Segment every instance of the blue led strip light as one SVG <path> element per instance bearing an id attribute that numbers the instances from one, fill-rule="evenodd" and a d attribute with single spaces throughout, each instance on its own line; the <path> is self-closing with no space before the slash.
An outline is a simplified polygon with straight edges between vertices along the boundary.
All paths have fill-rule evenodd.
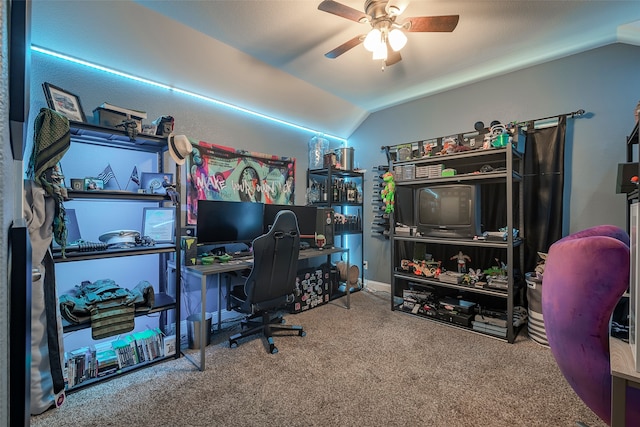
<path id="1" fill-rule="evenodd" d="M 341 142 L 347 145 L 347 139 L 332 135 L 266 115 L 235 105 L 231 104 L 189 91 L 173 87 L 157 82 L 125 73 L 85 61 L 33 45 L 30 50 L 74 63 L 112 74 L 132 80 L 182 94 L 202 100 L 246 114 L 271 121 L 276 123 L 314 134 L 319 134 L 324 137 L 333 139 Z"/>

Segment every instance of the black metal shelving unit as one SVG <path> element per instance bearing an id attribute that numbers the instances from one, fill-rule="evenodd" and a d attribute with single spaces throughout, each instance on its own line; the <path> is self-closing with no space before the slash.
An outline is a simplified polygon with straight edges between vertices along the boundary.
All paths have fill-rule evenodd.
<path id="1" fill-rule="evenodd" d="M 395 229 L 395 220 L 390 220 L 391 259 L 391 309 L 404 311 L 402 299 L 405 289 L 431 289 L 462 294 L 469 300 L 478 299 L 506 307 L 507 331 L 504 337 L 488 332 L 477 331 L 471 327 L 416 313 L 408 313 L 451 326 L 512 343 L 523 325 L 515 326 L 512 322 L 516 300 L 522 300 L 525 288 L 523 274 L 518 277 L 517 272 L 524 264 L 524 222 L 522 180 L 524 168 L 523 154 L 517 150 L 520 133 L 515 132 L 511 143 L 499 148 L 475 148 L 443 155 L 421 156 L 422 149 L 427 143 L 441 144 L 442 138 L 411 143 L 411 154 L 399 160 L 398 148 L 408 149 L 409 144 L 385 147 L 389 160 L 389 170 L 394 172 L 396 187 L 407 187 L 414 190 L 440 184 L 495 184 L 504 189 L 505 200 L 501 201 L 505 207 L 506 217 L 504 221 L 507 230 L 518 229 L 517 237 L 507 232 L 505 240 L 484 240 L 453 238 L 427 237 Z M 456 251 L 465 247 L 480 251 L 490 250 L 502 253 L 506 258 L 508 283 L 506 289 L 480 288 L 472 285 L 447 283 L 435 277 L 420 276 L 404 271 L 400 265 L 399 253 L 408 253 L 414 244 L 424 244 L 428 249 Z M 430 175 L 425 176 L 425 169 L 436 165 L 457 170 L 458 174 L 452 176 Z M 488 172 L 479 172 L 483 165 L 490 165 L 494 168 Z M 459 140 L 473 141 L 473 134 L 470 139 L 460 134 Z M 410 168 L 410 174 L 404 173 L 406 167 Z"/>
<path id="2" fill-rule="evenodd" d="M 158 275 L 158 285 L 159 291 L 155 292 L 153 308 L 136 311 L 135 317 L 145 316 L 151 314 L 160 314 L 160 325 L 164 332 L 170 329 L 176 335 L 176 352 L 171 355 L 158 357 L 149 361 L 140 362 L 132 366 L 124 367 L 107 375 L 89 378 L 68 388 L 66 392 L 74 392 L 102 381 L 111 379 L 122 374 L 132 372 L 163 361 L 181 357 L 178 348 L 180 340 L 180 272 L 176 269 L 174 290 L 168 290 L 166 262 L 170 260 L 180 265 L 180 245 L 178 239 L 180 234 L 181 212 L 179 204 L 173 206 L 175 210 L 175 242 L 150 246 L 139 246 L 117 249 L 82 251 L 74 247 L 69 248 L 64 255 L 58 250 L 54 250 L 53 257 L 56 264 L 147 255 L 158 255 L 160 259 Z M 138 134 L 133 140 L 121 130 L 80 122 L 70 121 L 71 144 L 84 144 L 151 153 L 156 155 L 158 172 L 164 170 L 164 155 L 167 149 L 167 138 L 152 135 Z M 171 200 L 164 194 L 148 194 L 126 191 L 105 190 L 87 191 L 68 190 L 68 199 L 89 203 L 97 201 L 113 201 L 139 203 L 156 203 L 160 206 Z M 72 324 L 63 319 L 63 332 L 67 333 L 91 328 L 91 323 Z M 180 165 L 175 166 L 175 178 L 176 190 L 180 192 Z M 174 312 L 174 321 L 168 321 L 168 313 Z"/>
<path id="3" fill-rule="evenodd" d="M 307 183 L 310 188 L 314 181 L 323 185 L 327 195 L 326 199 L 323 199 L 321 190 L 319 200 L 311 202 L 311 205 L 319 207 L 326 207 L 333 208 L 336 213 L 346 215 L 352 215 L 355 208 L 358 220 L 354 226 L 350 226 L 342 227 L 334 224 L 335 230 L 335 237 L 339 239 L 345 239 L 349 236 L 360 236 L 361 249 L 360 254 L 360 261 L 363 262 L 364 258 L 364 253 L 362 236 L 363 230 L 362 220 L 364 214 L 363 210 L 364 190 L 364 173 L 357 171 L 339 169 L 331 165 L 327 168 L 317 169 L 309 169 L 307 172 Z M 354 183 L 359 189 L 360 196 L 356 196 L 356 201 L 350 201 L 339 198 L 334 200 L 332 189 L 336 179 L 348 183 Z M 364 269 L 360 262 L 358 266 L 360 273 L 360 282 L 364 286 Z M 343 296 L 347 293 L 341 291 L 331 296 L 334 299 Z M 343 246 L 343 243 L 337 243 L 336 246 Z M 353 261 L 353 255 L 349 258 Z M 352 289 L 352 292 L 360 289 Z"/>

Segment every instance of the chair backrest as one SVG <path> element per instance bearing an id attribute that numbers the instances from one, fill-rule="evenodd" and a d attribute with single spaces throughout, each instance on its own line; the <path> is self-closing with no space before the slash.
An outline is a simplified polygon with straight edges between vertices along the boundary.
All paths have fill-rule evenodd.
<path id="1" fill-rule="evenodd" d="M 542 311 L 550 349 L 563 375 L 576 393 L 592 411 L 610 425 L 611 405 L 611 384 L 609 344 L 609 322 L 614 308 L 629 284 L 629 235 L 617 226 L 603 225 L 586 229 L 567 236 L 551 245 L 547 257 L 542 286 Z M 627 395 L 627 425 L 640 425 L 640 390 L 629 388 Z"/>
<path id="2" fill-rule="evenodd" d="M 254 240 L 252 245 L 254 258 L 253 267 L 245 283 L 245 293 L 247 297 L 247 303 L 251 304 L 253 311 L 270 309 L 279 307 L 287 302 L 291 302 L 295 288 L 300 241 L 300 237 L 296 215 L 291 210 L 283 210 L 278 213 L 270 230 Z"/>

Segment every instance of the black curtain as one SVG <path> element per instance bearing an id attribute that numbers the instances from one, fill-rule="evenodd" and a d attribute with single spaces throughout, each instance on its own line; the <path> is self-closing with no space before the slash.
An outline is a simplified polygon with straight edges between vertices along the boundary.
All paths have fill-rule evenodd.
<path id="1" fill-rule="evenodd" d="M 559 116 L 557 126 L 540 129 L 534 129 L 533 123 L 529 123 L 526 135 L 524 162 L 524 181 L 523 185 L 525 246 L 525 271 L 533 271 L 538 259 L 537 252 L 547 252 L 551 244 L 562 237 L 563 209 L 564 158 L 566 127 L 566 116 Z"/>

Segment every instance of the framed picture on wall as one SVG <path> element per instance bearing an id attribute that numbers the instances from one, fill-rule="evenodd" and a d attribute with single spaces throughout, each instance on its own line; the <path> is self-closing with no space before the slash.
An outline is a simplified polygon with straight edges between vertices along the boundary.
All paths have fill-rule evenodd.
<path id="1" fill-rule="evenodd" d="M 143 214 L 142 235 L 149 237 L 157 243 L 173 243 L 175 236 L 175 208 L 171 207 L 145 207 L 143 210 Z"/>
<path id="2" fill-rule="evenodd" d="M 84 181 L 84 191 L 90 191 L 103 190 L 104 188 L 104 184 L 103 180 L 96 178 L 85 178 Z"/>
<path id="3" fill-rule="evenodd" d="M 47 82 L 43 83 L 43 88 L 47 102 L 49 108 L 64 115 L 70 120 L 81 122 L 87 122 L 78 96 Z"/>
<path id="4" fill-rule="evenodd" d="M 173 173 L 156 173 L 142 172 L 140 179 L 140 189 L 149 194 L 166 194 L 166 187 L 167 187 L 173 184 Z"/>

